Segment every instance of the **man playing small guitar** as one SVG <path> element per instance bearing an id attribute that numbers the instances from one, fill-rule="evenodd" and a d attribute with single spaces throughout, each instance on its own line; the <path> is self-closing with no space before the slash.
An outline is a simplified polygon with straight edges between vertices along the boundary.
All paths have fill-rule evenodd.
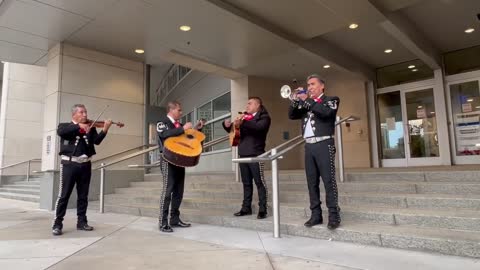
<path id="1" fill-rule="evenodd" d="M 270 126 L 271 120 L 267 111 L 262 104 L 262 100 L 258 97 L 250 97 L 248 100 L 245 113 L 231 123 L 230 119 L 225 120 L 223 124 L 224 129 L 229 132 L 236 126 L 240 128 L 240 138 L 238 148 L 240 158 L 247 157 L 255 157 L 265 152 L 266 137 Z M 239 163 L 243 186 L 244 196 L 242 207 L 240 211 L 233 215 L 238 216 L 251 215 L 252 211 L 253 179 L 257 187 L 259 198 L 259 209 L 257 219 L 263 219 L 267 217 L 267 211 L 268 189 L 264 177 L 264 163 Z"/>
<path id="2" fill-rule="evenodd" d="M 162 156 L 160 163 L 160 167 L 163 177 L 163 188 L 160 199 L 159 230 L 163 232 L 173 232 L 172 227 L 190 227 L 191 224 L 183 222 L 180 218 L 180 213 L 179 209 L 183 198 L 185 174 L 185 168 L 174 165 L 166 161 Z M 164 149 L 164 141 L 168 138 L 183 134 L 187 130 L 193 128 L 193 124 L 189 122 L 182 125 L 179 120 L 182 116 L 182 112 L 181 103 L 174 101 L 172 101 L 167 103 L 167 115 L 160 120 L 157 124 L 157 131 L 159 139 L 159 150 L 161 153 Z M 203 122 L 199 121 L 195 128 L 199 130 L 203 127 Z M 170 220 L 168 220 L 170 204 L 171 202 L 171 209 Z"/>

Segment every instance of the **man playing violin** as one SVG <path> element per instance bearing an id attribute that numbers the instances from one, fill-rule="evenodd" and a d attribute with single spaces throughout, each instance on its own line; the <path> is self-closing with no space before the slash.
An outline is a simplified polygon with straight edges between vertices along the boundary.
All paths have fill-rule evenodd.
<path id="1" fill-rule="evenodd" d="M 246 111 L 243 115 L 235 120 L 232 125 L 230 119 L 226 119 L 223 124 L 224 129 L 229 133 L 233 127 L 240 128 L 240 139 L 238 147 L 238 152 L 240 157 L 255 157 L 265 152 L 266 139 L 269 129 L 271 121 L 269 114 L 262 104 L 262 100 L 258 97 L 250 97 L 247 102 Z M 264 177 L 264 163 L 239 163 L 240 171 L 242 180 L 244 195 L 242 206 L 240 211 L 234 214 L 234 216 L 252 215 L 252 211 L 253 179 L 257 187 L 259 202 L 259 210 L 257 216 L 258 219 L 263 219 L 267 217 L 267 211 L 268 189 Z"/>
<path id="2" fill-rule="evenodd" d="M 91 157 L 96 154 L 94 145 L 99 145 L 105 137 L 112 123 L 112 120 L 107 120 L 100 124 L 95 124 L 87 118 L 87 108 L 82 104 L 75 104 L 72 108 L 72 118 L 71 122 L 58 124 L 57 134 L 61 137 L 59 155 L 61 156 L 60 175 L 59 192 L 55 210 L 55 218 L 53 224 L 52 231 L 53 235 L 62 235 L 63 221 L 66 211 L 69 199 L 75 185 L 77 185 L 77 215 L 78 219 L 77 224 L 77 230 L 92 231 L 94 228 L 88 225 L 86 213 L 87 212 L 89 188 L 91 177 Z M 104 126 L 98 134 L 96 127 Z"/>
<path id="3" fill-rule="evenodd" d="M 163 189 L 160 198 L 159 225 L 159 231 L 172 233 L 173 231 L 172 227 L 190 227 L 191 224 L 184 222 L 180 219 L 180 213 L 179 209 L 183 199 L 185 176 L 185 168 L 168 163 L 161 155 L 160 167 L 163 177 Z M 157 124 L 157 128 L 159 148 L 160 153 L 162 153 L 164 148 L 163 146 L 166 139 L 172 137 L 178 136 L 184 133 L 185 130 L 193 128 L 192 122 L 188 122 L 182 125 L 179 121 L 182 116 L 182 111 L 181 104 L 176 101 L 170 101 L 167 105 L 167 115 L 160 120 Z M 195 127 L 198 131 L 203 127 L 203 121 L 199 121 Z M 169 213 L 170 203 L 171 205 L 170 220 L 169 217 Z"/>

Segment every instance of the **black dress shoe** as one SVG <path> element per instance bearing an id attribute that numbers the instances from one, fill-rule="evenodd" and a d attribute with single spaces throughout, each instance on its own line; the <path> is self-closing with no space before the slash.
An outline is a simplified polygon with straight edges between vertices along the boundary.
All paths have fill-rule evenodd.
<path id="1" fill-rule="evenodd" d="M 260 211 L 257 215 L 257 219 L 263 219 L 267 218 L 268 215 L 266 211 Z"/>
<path id="2" fill-rule="evenodd" d="M 62 229 L 57 227 L 56 227 L 52 229 L 52 234 L 55 236 L 59 236 L 63 234 Z"/>
<path id="3" fill-rule="evenodd" d="M 329 217 L 329 221 L 327 227 L 328 229 L 333 230 L 339 227 L 341 222 L 340 214 L 338 213 L 334 214 L 330 214 Z"/>
<path id="4" fill-rule="evenodd" d="M 242 209 L 243 210 L 238 211 L 240 212 L 234 213 L 234 216 L 239 216 L 252 215 L 252 210 L 248 210 L 246 211 Z"/>
<path id="5" fill-rule="evenodd" d="M 312 227 L 316 225 L 323 224 L 323 219 L 321 218 L 313 218 L 313 217 L 309 219 L 304 225 L 304 226 L 308 227 Z"/>
<path id="6" fill-rule="evenodd" d="M 173 232 L 173 228 L 172 230 L 171 226 L 167 225 L 162 225 L 164 226 L 159 226 L 159 230 L 162 232 L 172 233 Z"/>
<path id="7" fill-rule="evenodd" d="M 190 223 L 186 223 L 181 220 L 180 220 L 176 223 L 170 223 L 172 227 L 180 227 L 182 228 L 191 227 L 191 224 Z"/>
<path id="8" fill-rule="evenodd" d="M 77 230 L 92 231 L 94 230 L 94 227 L 90 226 L 87 224 L 77 224 Z"/>

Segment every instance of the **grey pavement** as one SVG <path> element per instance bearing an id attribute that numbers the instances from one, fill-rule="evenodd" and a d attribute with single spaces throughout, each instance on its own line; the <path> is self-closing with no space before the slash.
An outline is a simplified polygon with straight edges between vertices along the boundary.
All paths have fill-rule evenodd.
<path id="1" fill-rule="evenodd" d="M 68 211 L 64 226 L 64 236 L 52 237 L 50 229 L 53 213 L 37 209 L 37 204 L 4 199 L 0 199 L 0 270 L 45 269 L 174 269 L 318 269 L 324 270 L 381 269 L 420 269 L 425 270 L 452 269 L 480 269 L 480 260 L 420 252 L 384 248 L 308 238 L 285 236 L 277 240 L 269 233 L 241 229 L 195 224 L 190 228 L 178 229 L 172 234 L 160 233 L 157 228 L 157 219 L 107 213 L 103 215 L 89 210 L 89 223 L 97 229 L 92 232 L 76 231 L 75 226 L 75 211 Z"/>

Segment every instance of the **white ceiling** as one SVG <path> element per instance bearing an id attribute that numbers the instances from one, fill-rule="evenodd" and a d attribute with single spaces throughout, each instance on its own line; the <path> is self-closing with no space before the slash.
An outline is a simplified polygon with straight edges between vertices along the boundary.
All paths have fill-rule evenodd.
<path id="1" fill-rule="evenodd" d="M 226 69 L 253 75 L 289 79 L 293 76 L 300 77 L 312 72 L 324 72 L 326 77 L 349 70 L 349 66 L 363 66 L 370 69 L 420 58 L 379 25 L 389 17 L 381 12 L 395 12 L 414 24 L 431 44 L 443 52 L 480 44 L 480 26 L 474 15 L 480 11 L 480 0 L 261 0 L 59 0 L 4 0 L 0 5 L 0 60 L 45 65 L 47 50 L 60 41 L 155 65 L 164 65 L 172 50 Z M 462 32 L 468 26 L 478 27 L 477 31 L 469 36 Z M 193 27 L 191 32 L 181 32 L 177 28 L 184 23 Z M 327 50 L 321 46 L 322 39 L 334 45 Z M 145 48 L 145 55 L 136 55 L 133 51 L 137 48 Z M 361 26 L 353 31 L 347 28 L 352 21 Z M 321 68 L 326 62 L 333 67 L 327 71 Z M 352 56 L 337 62 L 334 56 Z M 387 47 L 393 49 L 393 53 L 388 55 L 383 52 Z M 388 11 L 377 9 L 377 4 Z M 310 41 L 310 47 L 303 46 Z"/>

